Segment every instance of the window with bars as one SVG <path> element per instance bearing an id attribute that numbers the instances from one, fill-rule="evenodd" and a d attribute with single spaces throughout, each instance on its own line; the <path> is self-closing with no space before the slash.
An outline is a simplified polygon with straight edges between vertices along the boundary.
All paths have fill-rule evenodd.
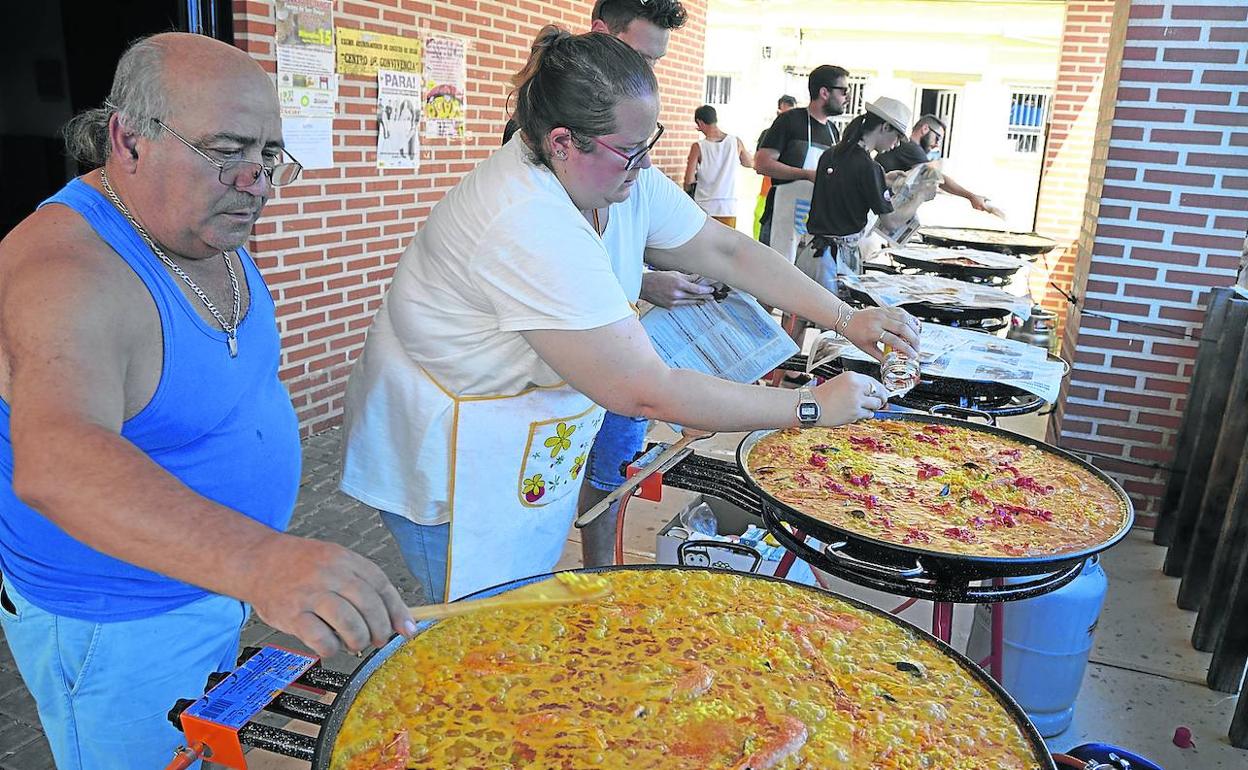
<path id="1" fill-rule="evenodd" d="M 1007 140 L 1013 147 L 1015 153 L 1037 153 L 1043 149 L 1043 134 L 1050 102 L 1050 94 L 1046 91 L 1027 90 L 1012 92 L 1009 119 L 1007 133 Z"/>
<path id="2" fill-rule="evenodd" d="M 732 77 L 727 75 L 706 75 L 705 103 L 712 105 L 725 105 L 731 100 Z"/>

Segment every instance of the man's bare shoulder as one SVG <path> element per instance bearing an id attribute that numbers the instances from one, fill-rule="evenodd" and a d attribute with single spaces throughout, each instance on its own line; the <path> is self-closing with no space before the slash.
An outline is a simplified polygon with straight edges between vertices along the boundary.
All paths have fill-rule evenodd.
<path id="1" fill-rule="evenodd" d="M 54 204 L 41 208 L 26 218 L 0 242 L 0 304 L 39 302 L 44 313 L 100 313 L 108 315 L 112 309 L 122 309 L 135 300 L 143 285 L 125 263 L 78 213 L 65 206 Z"/>

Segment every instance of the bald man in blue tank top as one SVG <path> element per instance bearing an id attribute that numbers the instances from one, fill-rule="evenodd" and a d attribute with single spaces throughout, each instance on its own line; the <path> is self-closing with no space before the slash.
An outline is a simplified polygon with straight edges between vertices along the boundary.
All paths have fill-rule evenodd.
<path id="1" fill-rule="evenodd" d="M 284 535 L 295 503 L 301 464 L 297 419 L 278 375 L 279 341 L 270 292 L 243 245 L 273 188 L 296 180 L 301 168 L 285 150 L 275 86 L 260 66 L 232 46 L 203 37 L 170 32 L 139 41 L 121 57 L 106 105 L 78 116 L 65 130 L 70 153 L 95 170 L 72 181 L 0 241 L 0 622 L 21 674 L 33 694 L 59 770 L 162 768 L 182 739 L 164 717 L 176 699 L 201 692 L 208 672 L 232 666 L 248 609 L 323 655 L 385 643 L 393 632 L 410 633 L 414 627 L 396 590 L 375 564 L 337 545 Z"/>

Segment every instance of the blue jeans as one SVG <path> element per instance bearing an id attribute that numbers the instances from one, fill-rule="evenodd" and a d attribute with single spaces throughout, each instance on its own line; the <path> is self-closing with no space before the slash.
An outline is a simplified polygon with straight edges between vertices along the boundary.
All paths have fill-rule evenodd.
<path id="1" fill-rule="evenodd" d="M 605 491 L 613 490 L 625 482 L 622 466 L 629 464 L 643 448 L 649 421 L 645 418 L 638 418 L 607 412 L 598 434 L 593 443 L 587 463 L 587 480 L 594 488 Z"/>
<path id="2" fill-rule="evenodd" d="M 402 556 L 409 570 L 424 589 L 426 600 L 432 603 L 439 603 L 445 601 L 447 577 L 447 560 L 449 549 L 449 524 L 433 525 L 418 524 L 402 516 L 386 511 L 379 511 L 382 521 L 396 541 Z"/>
<path id="3" fill-rule="evenodd" d="M 54 615 L 29 603 L 6 582 L 3 593 L 12 604 L 0 610 L 5 636 L 23 679 L 35 700 L 58 770 L 142 770 L 165 767 L 185 738 L 166 718 L 177 699 L 202 696 L 209 673 L 235 668 L 241 629 L 249 609 L 240 601 L 215 594 L 153 617 L 129 621 L 98 623 Z"/>

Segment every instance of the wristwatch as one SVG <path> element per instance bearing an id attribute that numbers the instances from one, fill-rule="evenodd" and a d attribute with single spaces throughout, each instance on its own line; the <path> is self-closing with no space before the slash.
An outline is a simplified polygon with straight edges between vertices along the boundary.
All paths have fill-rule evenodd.
<path id="1" fill-rule="evenodd" d="M 806 387 L 797 388 L 798 399 L 797 414 L 799 424 L 804 427 L 814 426 L 819 420 L 821 413 L 821 409 L 813 394 L 812 388 Z"/>

